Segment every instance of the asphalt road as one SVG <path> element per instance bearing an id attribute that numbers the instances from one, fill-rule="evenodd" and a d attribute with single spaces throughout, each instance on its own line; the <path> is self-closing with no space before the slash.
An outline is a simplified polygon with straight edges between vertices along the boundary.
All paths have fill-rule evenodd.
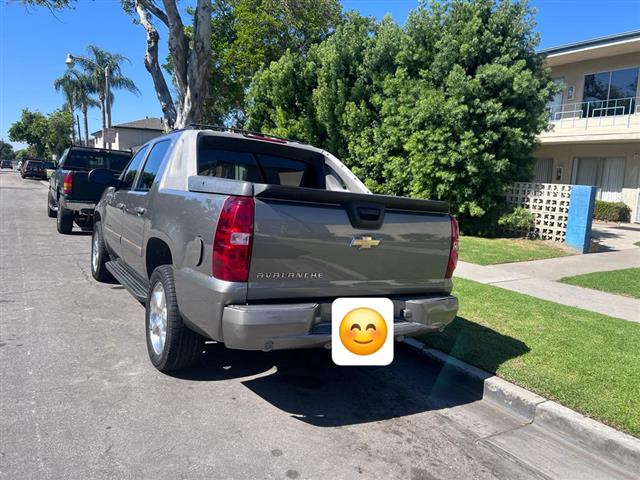
<path id="1" fill-rule="evenodd" d="M 482 388 L 399 346 L 392 366 L 376 368 L 334 367 L 326 350 L 261 353 L 231 351 L 218 344 L 207 344 L 201 368 L 173 376 L 161 374 L 148 361 L 144 339 L 143 308 L 119 285 L 100 284 L 92 279 L 89 266 L 90 236 L 79 231 L 65 237 L 56 232 L 54 219 L 46 218 L 46 182 L 21 179 L 16 173 L 3 170 L 0 179 L 0 479 L 255 478 L 397 478 L 408 479 L 625 477 L 615 467 L 581 451 L 569 441 L 543 432 L 482 399 Z"/>

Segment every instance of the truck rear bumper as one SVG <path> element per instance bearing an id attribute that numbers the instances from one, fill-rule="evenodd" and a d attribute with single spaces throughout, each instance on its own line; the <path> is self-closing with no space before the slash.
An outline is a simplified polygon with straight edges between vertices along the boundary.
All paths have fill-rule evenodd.
<path id="1" fill-rule="evenodd" d="M 228 348 L 247 350 L 272 350 L 323 347 L 329 347 L 331 343 L 331 322 L 330 318 L 331 302 L 319 303 L 264 305 L 232 305 L 224 308 L 222 321 L 223 341 Z M 441 330 L 454 319 L 458 308 L 457 297 L 447 295 L 418 298 L 392 299 L 394 306 L 394 337 L 412 336 L 431 331 Z"/>
<path id="2" fill-rule="evenodd" d="M 67 200 L 61 195 L 60 202 L 61 206 L 66 209 L 78 212 L 89 214 L 93 213 L 97 202 L 87 201 Z"/>

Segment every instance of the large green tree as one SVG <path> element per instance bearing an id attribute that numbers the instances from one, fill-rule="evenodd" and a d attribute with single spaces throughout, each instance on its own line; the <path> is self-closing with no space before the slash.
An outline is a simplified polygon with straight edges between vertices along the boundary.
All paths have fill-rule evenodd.
<path id="1" fill-rule="evenodd" d="M 214 0 L 213 5 L 211 36 L 211 52 L 212 58 L 209 85 L 209 94 L 205 106 L 205 120 L 214 123 L 228 122 L 234 124 L 242 124 L 246 107 L 246 92 L 254 75 L 262 68 L 277 60 L 288 50 L 303 55 L 314 45 L 327 37 L 343 19 L 340 0 Z"/>
<path id="2" fill-rule="evenodd" d="M 27 109 L 23 109 L 20 119 L 11 125 L 8 132 L 10 140 L 28 143 L 28 153 L 38 157 L 50 157 L 54 154 L 59 158 L 63 152 L 71 143 L 71 135 L 73 128 L 73 120 L 71 114 L 65 110 L 56 110 L 48 115 L 35 111 L 31 111 Z"/>
<path id="3" fill-rule="evenodd" d="M 285 136 L 289 135 L 324 146 L 341 157 L 375 192 L 448 200 L 454 212 L 465 218 L 467 226 L 491 214 L 500 202 L 500 196 L 511 182 L 528 175 L 536 135 L 547 125 L 546 104 L 555 88 L 535 49 L 538 41 L 532 12 L 525 1 L 495 0 L 448 0 L 423 4 L 411 13 L 405 27 L 399 30 L 388 18 L 377 24 L 354 16 L 326 40 L 306 54 L 289 53 L 256 76 L 250 91 L 249 126 Z"/>
<path id="4" fill-rule="evenodd" d="M 15 153 L 13 147 L 10 143 L 0 140 L 0 159 L 2 159 L 11 160 L 15 158 Z"/>

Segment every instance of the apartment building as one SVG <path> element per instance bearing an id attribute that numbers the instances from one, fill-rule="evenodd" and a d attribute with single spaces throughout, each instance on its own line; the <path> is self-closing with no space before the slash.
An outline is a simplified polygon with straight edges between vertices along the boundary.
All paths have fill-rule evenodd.
<path id="1" fill-rule="evenodd" d="M 535 153 L 535 181 L 547 183 L 566 183 L 598 186 L 598 199 L 626 203 L 632 210 L 631 220 L 640 223 L 640 94 L 639 88 L 640 64 L 640 30 L 548 49 L 543 51 L 555 82 L 562 88 L 549 105 L 550 121 L 549 129 L 538 136 L 540 144 Z"/>

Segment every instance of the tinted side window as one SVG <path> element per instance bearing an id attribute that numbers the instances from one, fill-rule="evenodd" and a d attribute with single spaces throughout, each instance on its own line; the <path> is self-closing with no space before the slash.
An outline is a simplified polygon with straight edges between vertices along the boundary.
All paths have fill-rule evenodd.
<path id="1" fill-rule="evenodd" d="M 166 140 L 157 143 L 153 146 L 145 164 L 136 190 L 147 191 L 151 188 L 158 172 L 170 146 L 170 141 Z"/>
<path id="2" fill-rule="evenodd" d="M 205 148 L 200 150 L 198 160 L 198 175 L 211 176 L 222 178 L 262 183 L 263 181 L 259 168 L 253 155 L 247 152 Z"/>
<path id="3" fill-rule="evenodd" d="M 141 166 L 142 161 L 149 146 L 145 146 L 141 148 L 131 160 L 125 171 L 123 173 L 121 177 L 121 189 L 130 189 Z"/>

